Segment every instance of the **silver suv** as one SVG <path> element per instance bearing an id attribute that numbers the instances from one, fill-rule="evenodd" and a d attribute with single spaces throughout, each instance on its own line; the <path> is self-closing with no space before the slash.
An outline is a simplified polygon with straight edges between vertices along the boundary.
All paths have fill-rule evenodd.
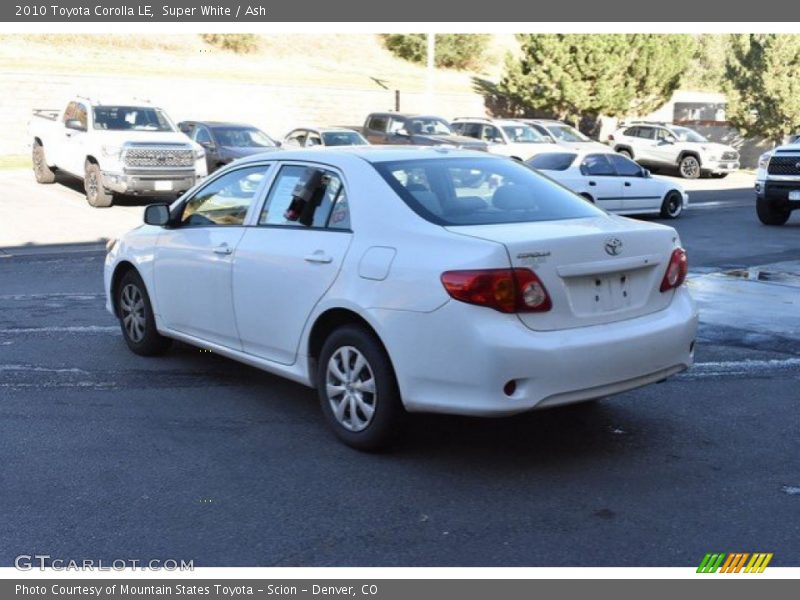
<path id="1" fill-rule="evenodd" d="M 733 147 L 710 141 L 695 131 L 686 127 L 660 123 L 643 122 L 627 124 L 609 136 L 609 145 L 618 152 L 650 168 L 668 167 L 677 168 L 681 176 L 688 179 L 697 178 L 704 174 L 721 177 L 739 169 L 739 154 Z"/>

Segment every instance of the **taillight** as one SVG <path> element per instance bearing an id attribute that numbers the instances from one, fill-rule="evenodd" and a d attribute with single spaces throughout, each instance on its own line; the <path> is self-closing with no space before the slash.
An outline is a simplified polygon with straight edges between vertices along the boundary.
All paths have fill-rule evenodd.
<path id="1" fill-rule="evenodd" d="M 688 270 L 688 260 L 686 252 L 681 247 L 673 251 L 665 274 L 660 287 L 660 291 L 663 292 L 679 287 L 685 280 Z"/>
<path id="2" fill-rule="evenodd" d="M 472 304 L 489 307 L 504 313 L 529 312 L 546 312 L 552 308 L 552 302 L 546 289 L 535 273 L 528 269 L 516 268 L 514 269 L 493 269 L 449 271 L 442 274 L 441 280 L 448 294 L 456 300 Z"/>

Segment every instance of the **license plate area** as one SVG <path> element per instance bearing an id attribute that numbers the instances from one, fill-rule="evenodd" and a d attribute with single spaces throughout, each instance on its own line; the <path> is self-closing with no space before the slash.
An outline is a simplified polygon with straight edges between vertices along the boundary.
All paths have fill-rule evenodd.
<path id="1" fill-rule="evenodd" d="M 601 313 L 614 312 L 634 307 L 637 302 L 637 292 L 641 291 L 634 278 L 641 278 L 644 274 L 640 271 L 634 272 L 619 272 L 569 278 L 568 282 L 570 299 L 574 313 L 583 316 Z"/>
<path id="2" fill-rule="evenodd" d="M 173 181 L 155 180 L 154 183 L 154 191 L 173 191 Z"/>

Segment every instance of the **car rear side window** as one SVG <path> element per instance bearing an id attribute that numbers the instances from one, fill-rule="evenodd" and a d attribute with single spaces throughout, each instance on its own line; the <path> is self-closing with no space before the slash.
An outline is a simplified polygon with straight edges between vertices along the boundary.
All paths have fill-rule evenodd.
<path id="1" fill-rule="evenodd" d="M 575 153 L 544 153 L 533 157 L 526 162 L 530 166 L 536 169 L 542 170 L 559 171 L 563 171 L 569 168 L 577 156 Z"/>
<path id="2" fill-rule="evenodd" d="M 548 221 L 599 216 L 605 214 L 574 194 L 523 164 L 511 160 L 469 157 L 465 158 L 445 158 L 382 162 L 374 163 L 374 167 L 406 204 L 426 220 L 446 226 Z"/>
<path id="3" fill-rule="evenodd" d="M 263 225 L 296 227 L 303 226 L 297 219 L 288 217 L 293 202 L 295 189 L 298 183 L 307 175 L 309 170 L 317 170 L 317 167 L 298 165 L 287 165 L 282 167 L 271 187 L 267 200 L 259 218 L 258 224 Z M 310 221 L 310 227 L 317 228 L 349 229 L 349 212 L 343 182 L 337 173 L 322 169 L 324 176 L 324 187 Z"/>
<path id="4" fill-rule="evenodd" d="M 591 154 L 586 156 L 581 165 L 581 170 L 585 175 L 598 176 L 612 176 L 616 175 L 616 171 L 609 160 L 607 154 Z"/>

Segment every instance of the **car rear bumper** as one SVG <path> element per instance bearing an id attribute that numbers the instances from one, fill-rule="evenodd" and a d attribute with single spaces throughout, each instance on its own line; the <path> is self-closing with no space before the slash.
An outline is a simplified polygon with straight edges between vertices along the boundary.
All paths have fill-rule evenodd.
<path id="1" fill-rule="evenodd" d="M 173 196 L 178 193 L 184 192 L 189 189 L 199 180 L 196 176 L 194 169 L 185 170 L 125 173 L 103 171 L 103 186 L 114 193 L 152 196 Z"/>
<path id="2" fill-rule="evenodd" d="M 555 331 L 532 331 L 514 315 L 486 314 L 488 309 L 451 301 L 432 313 L 377 310 L 372 314 L 381 325 L 383 338 L 394 365 L 404 403 L 408 410 L 486 416 L 514 414 L 536 408 L 566 404 L 622 392 L 664 379 L 691 366 L 697 326 L 697 310 L 687 291 L 681 287 L 667 309 L 646 316 L 608 324 Z M 505 386 L 512 380 L 515 385 L 512 393 Z"/>

